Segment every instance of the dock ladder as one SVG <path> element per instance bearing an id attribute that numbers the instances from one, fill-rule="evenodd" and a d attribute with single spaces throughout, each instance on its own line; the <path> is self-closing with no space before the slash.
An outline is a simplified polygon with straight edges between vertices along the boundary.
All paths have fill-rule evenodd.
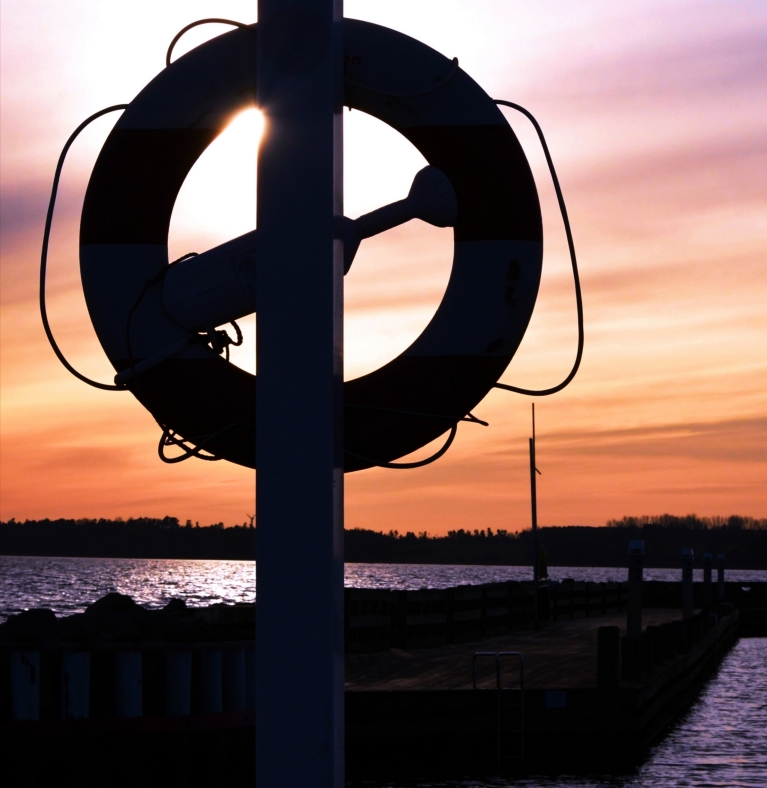
<path id="1" fill-rule="evenodd" d="M 496 751 L 497 767 L 500 772 L 504 761 L 519 761 L 520 774 L 524 767 L 524 735 L 525 731 L 524 684 L 524 655 L 520 652 L 476 652 L 473 657 L 472 670 L 473 689 L 477 690 L 477 679 L 476 670 L 477 660 L 481 658 L 491 658 L 495 661 L 497 698 Z M 505 755 L 503 751 L 502 720 L 502 695 L 503 691 L 501 668 L 503 657 L 515 657 L 519 659 L 520 720 L 519 735 L 519 752 L 515 755 Z"/>

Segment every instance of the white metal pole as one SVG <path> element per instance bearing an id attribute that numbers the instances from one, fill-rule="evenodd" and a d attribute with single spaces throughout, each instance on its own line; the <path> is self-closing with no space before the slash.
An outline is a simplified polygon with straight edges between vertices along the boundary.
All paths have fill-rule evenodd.
<path id="1" fill-rule="evenodd" d="M 342 115 L 343 99 L 342 0 L 259 0 L 257 98 L 266 122 L 258 157 L 257 408 L 256 426 L 257 494 L 256 772 L 258 788 L 340 788 L 343 784 L 343 362 L 342 349 L 343 294 L 343 249 L 334 232 L 335 220 L 342 215 Z"/>

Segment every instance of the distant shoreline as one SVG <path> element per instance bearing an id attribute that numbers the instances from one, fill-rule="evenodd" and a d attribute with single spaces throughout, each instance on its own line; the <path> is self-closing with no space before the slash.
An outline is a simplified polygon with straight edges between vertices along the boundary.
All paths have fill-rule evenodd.
<path id="1" fill-rule="evenodd" d="M 144 518 L 135 520 L 57 520 L 0 522 L 0 555 L 23 557 L 170 559 L 253 561 L 257 550 L 257 529 L 246 525 L 224 528 L 222 524 L 203 527 L 182 526 L 176 518 L 151 519 Z M 727 569 L 767 569 L 767 529 L 758 521 L 756 527 L 701 527 L 693 523 L 635 524 L 629 522 L 602 527 L 573 526 L 539 528 L 539 543 L 546 549 L 548 566 L 611 568 L 625 566 L 628 541 L 643 538 L 646 551 L 645 566 L 660 569 L 680 567 L 681 549 L 693 548 L 696 567 L 701 567 L 704 553 L 724 554 Z M 458 531 L 444 537 L 353 529 L 345 531 L 345 558 L 347 563 L 449 565 L 530 566 L 532 561 L 532 532 Z"/>

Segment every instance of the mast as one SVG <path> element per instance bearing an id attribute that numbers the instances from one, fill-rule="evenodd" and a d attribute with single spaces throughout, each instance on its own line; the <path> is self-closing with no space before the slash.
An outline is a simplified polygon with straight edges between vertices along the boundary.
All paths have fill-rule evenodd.
<path id="1" fill-rule="evenodd" d="M 531 502 L 532 538 L 533 548 L 533 573 L 534 595 L 534 619 L 535 627 L 539 628 L 538 593 L 539 577 L 538 554 L 537 509 L 536 473 L 540 474 L 536 466 L 535 445 L 535 411 L 533 402 L 532 407 L 532 436 L 529 440 L 530 470 Z"/>

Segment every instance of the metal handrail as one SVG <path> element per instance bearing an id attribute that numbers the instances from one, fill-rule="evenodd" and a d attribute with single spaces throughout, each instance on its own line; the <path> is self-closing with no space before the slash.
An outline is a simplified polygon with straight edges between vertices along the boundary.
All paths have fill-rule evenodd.
<path id="1" fill-rule="evenodd" d="M 497 767 L 500 771 L 502 758 L 501 753 L 501 694 L 502 690 L 501 663 L 501 657 L 519 657 L 520 673 L 520 714 L 521 718 L 520 729 L 520 753 L 517 757 L 520 762 L 520 771 L 524 769 L 524 723 L 525 719 L 524 712 L 524 657 L 521 652 L 509 651 L 507 652 L 476 652 L 473 657 L 472 666 L 472 677 L 473 689 L 477 690 L 476 662 L 478 658 L 490 657 L 495 660 L 496 674 L 497 709 L 497 738 L 496 742 L 497 758 Z M 508 759 L 516 756 L 507 756 Z"/>

